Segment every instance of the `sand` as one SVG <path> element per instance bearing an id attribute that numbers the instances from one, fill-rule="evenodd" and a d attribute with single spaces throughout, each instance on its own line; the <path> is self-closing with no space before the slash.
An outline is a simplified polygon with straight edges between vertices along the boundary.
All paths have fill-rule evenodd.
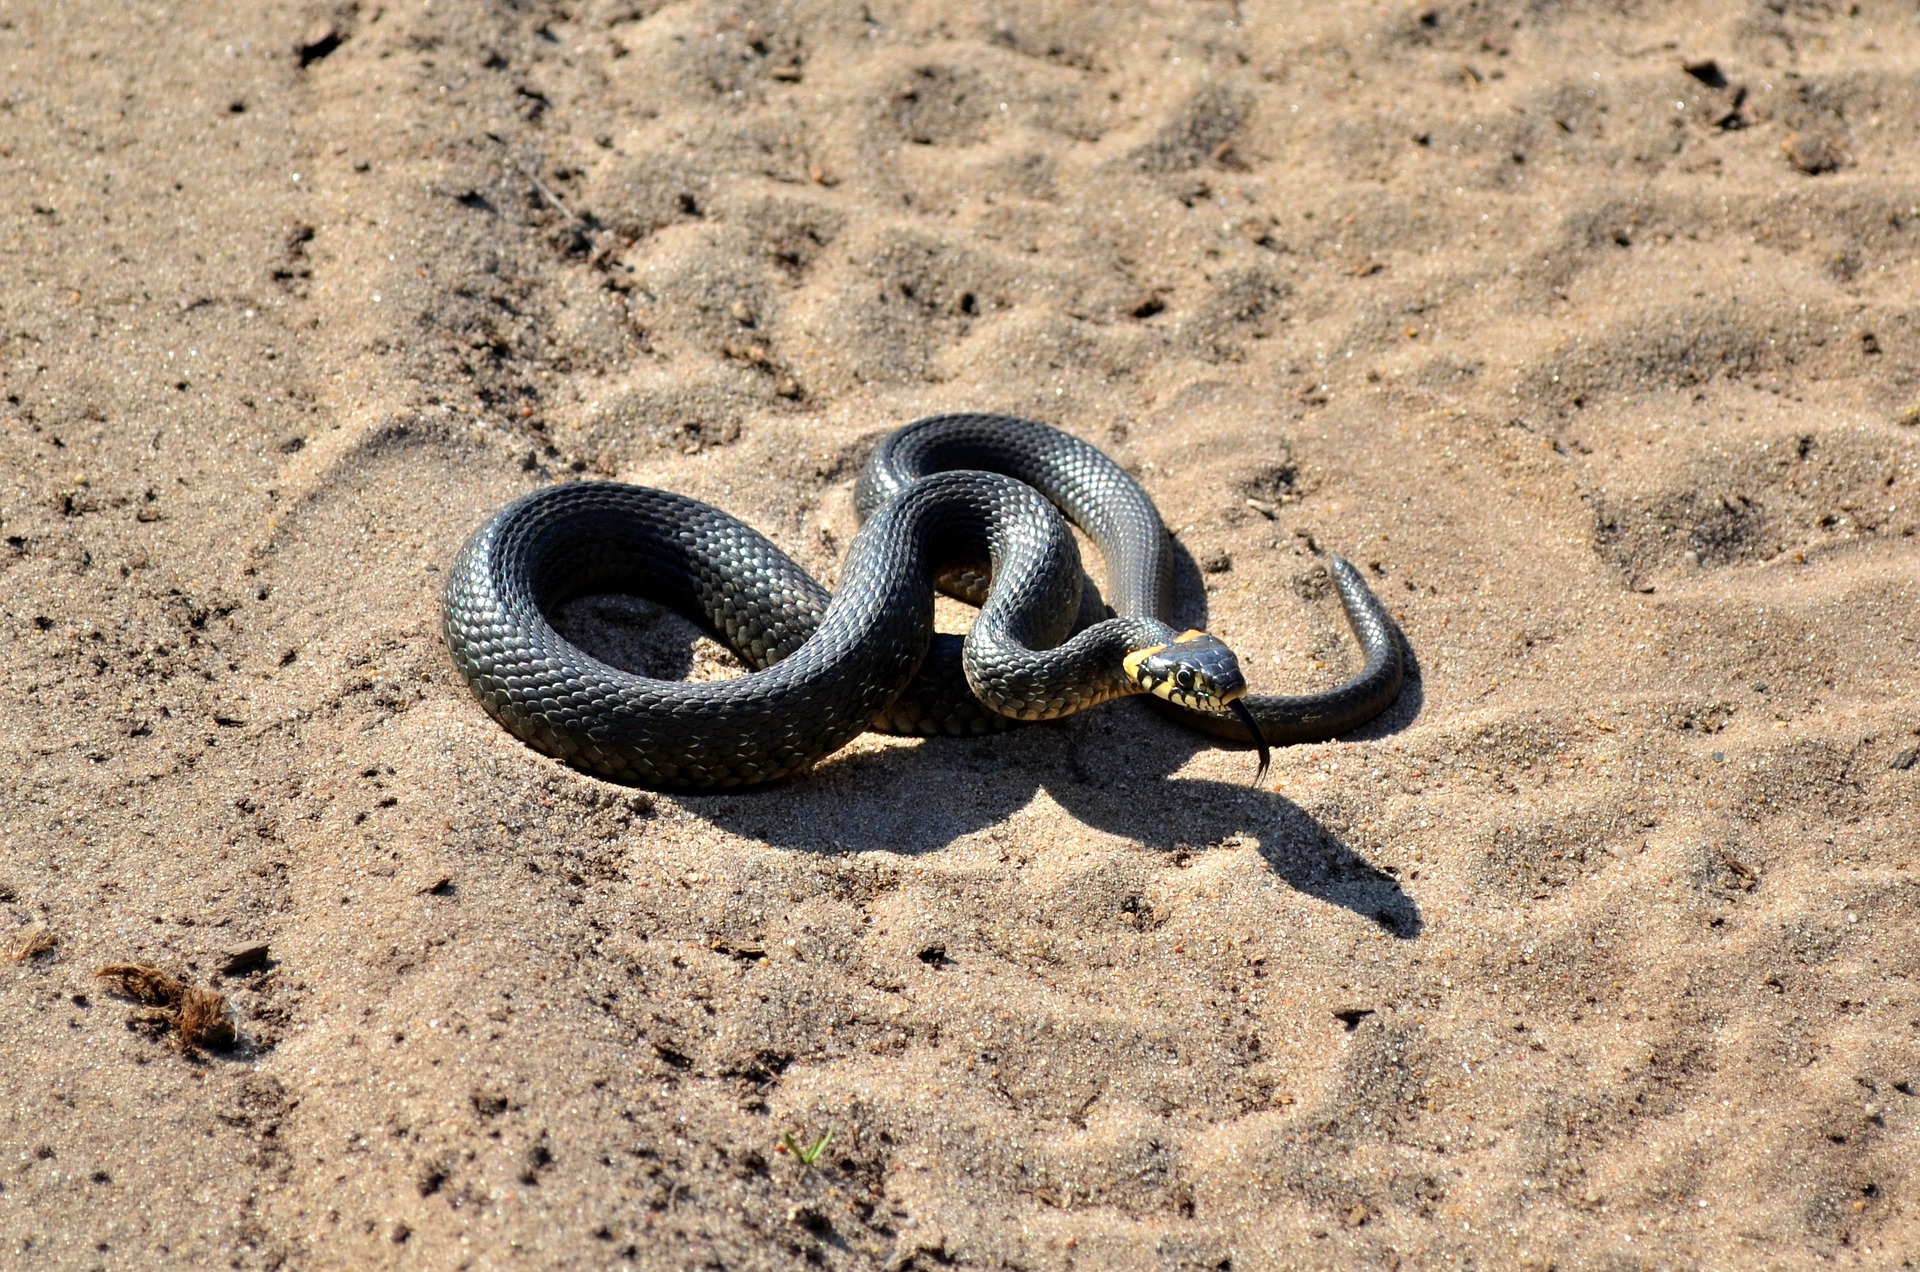
<path id="1" fill-rule="evenodd" d="M 0 1263 L 24 1267 L 1292 1268 L 1914 1266 L 1920 1259 L 1920 309 L 1920 21 L 1901 3 L 1299 5 L 902 3 L 40 3 L 0 2 L 0 698 L 0 1048 Z M 874 439 L 922 413 L 1022 412 L 1095 440 L 1141 476 L 1194 564 L 1184 597 L 1275 692 L 1333 684 L 1356 657 L 1315 550 L 1348 555 L 1401 617 L 1420 671 L 1393 712 L 1349 739 L 1282 750 L 1263 790 L 1248 754 L 1181 731 L 1135 702 L 977 742 L 863 739 L 804 779 L 745 795 L 654 795 L 588 779 L 518 744 L 478 708 L 438 637 L 440 573 L 463 538 L 503 501 L 548 482 L 605 476 L 677 489 L 745 517 L 830 581 L 855 527 L 850 486 Z M 684 626 L 614 604 L 583 617 L 708 668 Z M 225 995 L 234 1044 L 209 1031 L 206 991 Z"/>

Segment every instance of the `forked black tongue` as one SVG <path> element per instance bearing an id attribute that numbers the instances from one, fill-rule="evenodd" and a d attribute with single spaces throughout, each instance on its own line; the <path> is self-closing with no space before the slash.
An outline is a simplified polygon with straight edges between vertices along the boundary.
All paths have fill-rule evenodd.
<path id="1" fill-rule="evenodd" d="M 1271 751 L 1262 731 L 1253 715 L 1241 699 L 1236 698 L 1227 705 L 1248 730 L 1258 750 L 1259 764 L 1253 784 L 1259 786 L 1267 773 L 1271 758 Z"/>

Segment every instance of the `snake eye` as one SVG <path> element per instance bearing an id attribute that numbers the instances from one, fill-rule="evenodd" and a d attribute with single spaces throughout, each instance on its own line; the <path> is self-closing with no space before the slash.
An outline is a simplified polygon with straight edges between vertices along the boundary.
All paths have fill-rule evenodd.
<path id="1" fill-rule="evenodd" d="M 1183 668 L 1177 672 L 1176 680 L 1180 688 L 1187 690 L 1192 690 L 1194 683 L 1194 677 L 1191 670 Z"/>

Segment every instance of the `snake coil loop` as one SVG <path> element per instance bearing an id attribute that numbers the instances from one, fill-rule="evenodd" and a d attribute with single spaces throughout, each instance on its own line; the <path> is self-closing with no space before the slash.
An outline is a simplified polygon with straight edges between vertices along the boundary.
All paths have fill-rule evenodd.
<path id="1" fill-rule="evenodd" d="M 651 786 L 714 788 L 770 781 L 803 769 L 869 728 L 908 733 L 980 734 L 1017 720 L 1065 716 L 1121 695 L 1147 692 L 1184 723 L 1239 741 L 1264 743 L 1321 740 L 1367 721 L 1393 702 L 1404 675 L 1400 633 L 1356 571 L 1335 557 L 1329 567 L 1367 661 L 1360 675 L 1330 691 L 1293 697 L 1250 696 L 1231 651 L 1204 633 L 1178 633 L 1167 621 L 1171 541 L 1151 501 L 1130 475 L 1097 449 L 1047 425 L 1000 415 L 928 417 L 889 436 L 865 469 L 855 495 L 865 523 L 849 550 L 839 592 L 831 596 L 794 561 L 738 519 L 680 494 L 615 483 L 583 482 L 543 488 L 513 502 L 472 535 L 450 568 L 444 598 L 445 637 L 454 660 L 487 710 L 528 744 L 599 776 Z M 652 679 L 609 666 L 561 637 L 545 616 L 566 600 L 599 591 L 641 594 L 707 625 L 753 669 L 734 680 L 696 684 Z M 965 641 L 933 632 L 933 587 L 952 567 L 984 565 L 993 581 Z M 1081 621 L 1083 572 L 1065 514 L 1103 552 L 1113 616 Z"/>

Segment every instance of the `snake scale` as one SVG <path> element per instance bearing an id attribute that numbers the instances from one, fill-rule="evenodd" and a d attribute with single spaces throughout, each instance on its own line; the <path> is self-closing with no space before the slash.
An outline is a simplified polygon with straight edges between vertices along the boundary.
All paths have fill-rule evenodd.
<path id="1" fill-rule="evenodd" d="M 1335 556 L 1327 564 L 1365 658 L 1361 672 L 1333 689 L 1297 696 L 1250 695 L 1233 653 L 1213 637 L 1169 625 L 1173 544 L 1148 494 L 1117 463 L 1093 446 L 1047 425 L 997 414 L 929 416 L 889 435 L 866 465 L 855 493 L 864 524 L 850 546 L 834 595 L 762 535 L 722 511 L 675 493 L 613 482 L 570 482 L 533 491 L 495 514 L 466 541 L 449 572 L 444 595 L 445 639 L 455 662 L 487 710 L 524 742 L 598 776 L 654 787 L 721 788 L 771 781 L 803 770 L 867 729 L 916 734 L 967 734 L 1074 713 L 1126 694 L 1145 693 L 1187 725 L 1264 749 L 1266 744 L 1323 740 L 1367 722 L 1394 702 L 1404 677 L 1402 636 L 1354 568 Z M 614 591 L 647 597 L 707 626 L 751 668 L 736 679 L 698 683 L 653 679 L 610 666 L 558 635 L 546 615 L 571 598 Z M 982 605 L 965 639 L 933 632 L 936 585 Z M 1063 513 L 1103 554 L 1112 617 L 1087 593 L 1078 550 Z"/>

